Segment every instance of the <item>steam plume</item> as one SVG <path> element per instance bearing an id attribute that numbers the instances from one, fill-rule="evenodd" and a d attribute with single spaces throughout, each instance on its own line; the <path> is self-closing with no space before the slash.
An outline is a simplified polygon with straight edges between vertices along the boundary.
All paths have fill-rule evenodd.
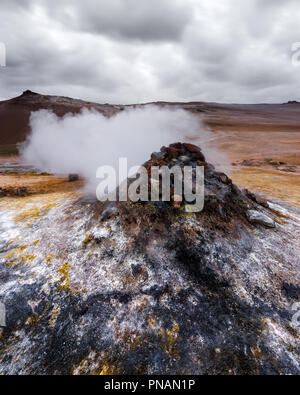
<path id="1" fill-rule="evenodd" d="M 61 174 L 78 173 L 86 178 L 88 191 L 94 194 L 97 182 L 96 171 L 99 166 L 108 165 L 118 168 L 119 157 L 126 157 L 128 161 L 128 167 L 139 165 L 148 160 L 151 152 L 159 150 L 162 145 L 167 145 L 173 142 L 185 140 L 189 137 L 194 137 L 202 135 L 206 141 L 208 132 L 203 129 L 200 119 L 181 109 L 162 109 L 155 106 L 146 106 L 142 108 L 127 109 L 109 118 L 95 111 L 84 110 L 78 115 L 68 114 L 62 118 L 57 117 L 54 113 L 44 110 L 33 112 L 30 119 L 31 133 L 28 139 L 21 149 L 22 156 L 26 162 L 48 171 Z"/>

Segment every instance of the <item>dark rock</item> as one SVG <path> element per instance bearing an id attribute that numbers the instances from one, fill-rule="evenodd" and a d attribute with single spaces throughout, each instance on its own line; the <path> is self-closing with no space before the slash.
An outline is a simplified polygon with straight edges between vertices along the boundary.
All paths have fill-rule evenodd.
<path id="1" fill-rule="evenodd" d="M 200 147 L 193 144 L 187 143 L 183 143 L 183 145 L 186 149 L 187 150 L 192 153 L 197 153 L 201 152 L 201 151 Z"/>
<path id="2" fill-rule="evenodd" d="M 169 159 L 174 159 L 178 158 L 179 155 L 180 157 L 181 151 L 176 149 L 177 148 L 167 147 L 166 150 L 166 154 Z"/>
<path id="3" fill-rule="evenodd" d="M 246 196 L 254 202 L 255 202 L 260 205 L 266 208 L 269 208 L 269 205 L 267 199 L 259 195 L 253 193 L 246 189 L 244 189 L 243 192 Z"/>
<path id="4" fill-rule="evenodd" d="M 291 172 L 293 173 L 297 172 L 297 167 L 295 166 L 287 166 L 285 167 L 278 167 L 278 170 L 287 172 Z"/>
<path id="5" fill-rule="evenodd" d="M 20 188 L 16 188 L 15 193 L 15 195 L 20 197 L 24 197 L 28 195 L 28 192 L 26 187 L 18 187 Z"/>
<path id="6" fill-rule="evenodd" d="M 239 189 L 236 184 L 231 184 L 231 188 L 232 192 L 234 195 L 238 195 L 240 191 L 239 190 Z"/>
<path id="7" fill-rule="evenodd" d="M 282 287 L 282 291 L 287 298 L 296 300 L 300 299 L 300 286 L 285 282 L 283 282 Z"/>
<path id="8" fill-rule="evenodd" d="M 27 90 L 23 92 L 22 96 L 29 96 L 27 95 L 32 96 L 33 95 L 38 96 L 39 94 L 34 92 L 30 90 Z"/>
<path id="9" fill-rule="evenodd" d="M 253 166 L 253 160 L 243 160 L 241 164 L 243 166 L 248 166 L 246 167 L 250 166 Z"/>
<path id="10" fill-rule="evenodd" d="M 205 160 L 205 156 L 201 153 L 203 152 L 198 151 L 200 152 L 195 153 L 191 153 L 193 154 L 191 155 L 193 160 L 198 160 L 203 162 L 207 161 Z"/>
<path id="11" fill-rule="evenodd" d="M 169 145 L 170 148 L 174 148 L 182 154 L 183 154 L 187 151 L 186 150 L 183 144 L 179 142 L 175 143 Z"/>
<path id="12" fill-rule="evenodd" d="M 79 180 L 79 175 L 77 174 L 69 174 L 68 179 L 69 182 L 74 182 Z"/>
<path id="13" fill-rule="evenodd" d="M 28 191 L 26 187 L 19 187 L 15 188 L 0 188 L 0 197 L 11 196 L 24 197 L 28 195 Z"/>
<path id="14" fill-rule="evenodd" d="M 255 201 L 260 205 L 268 209 L 269 207 L 269 205 L 267 199 L 264 198 L 264 197 L 257 195 L 255 195 Z"/>
<path id="15" fill-rule="evenodd" d="M 231 184 L 232 182 L 232 181 L 226 174 L 222 173 L 219 175 L 219 179 L 222 183 L 227 184 Z"/>

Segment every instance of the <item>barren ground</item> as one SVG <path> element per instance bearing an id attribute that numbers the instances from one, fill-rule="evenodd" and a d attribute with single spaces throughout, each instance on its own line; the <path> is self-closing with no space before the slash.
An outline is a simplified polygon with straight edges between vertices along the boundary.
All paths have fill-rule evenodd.
<path id="1" fill-rule="evenodd" d="M 255 192 L 262 193 L 274 199 L 280 199 L 293 206 L 300 207 L 300 103 L 244 105 L 227 105 L 211 103 L 169 103 L 161 102 L 155 104 L 161 106 L 167 106 L 183 108 L 199 116 L 213 133 L 213 137 L 209 143 L 212 148 L 216 148 L 227 156 L 231 169 L 225 167 L 224 171 L 229 172 L 234 182 L 240 187 L 248 188 Z M 28 121 L 30 112 L 42 108 L 50 109 L 60 115 L 70 112 L 78 112 L 81 108 L 89 106 L 107 115 L 117 112 L 125 106 L 100 105 L 93 103 L 87 103 L 79 100 L 38 95 L 31 92 L 25 92 L 21 97 L 0 103 L 0 119 L 4 127 L 0 134 L 0 166 L 7 162 L 16 163 L 20 160 L 15 154 L 15 143 L 23 140 L 28 132 Z M 76 189 L 80 184 L 70 184 L 63 178 L 30 174 L 25 176 L 9 174 L 0 176 L 0 187 L 6 187 L 23 186 L 27 187 L 30 193 L 41 193 L 57 191 L 68 191 Z M 220 163 L 220 168 L 224 167 L 224 163 Z"/>
<path id="2" fill-rule="evenodd" d="M 262 109 L 260 114 L 254 112 L 250 114 L 243 111 L 230 115 L 224 112 L 208 119 L 206 123 L 215 135 L 215 139 L 209 144 L 225 153 L 232 165 L 231 176 L 233 180 L 238 186 L 248 188 L 254 192 L 258 192 L 274 199 L 280 199 L 293 206 L 300 207 L 300 117 L 297 113 L 297 105 L 283 105 L 282 116 L 280 111 L 266 112 Z M 283 116 L 287 117 L 286 113 L 289 107 L 296 107 L 287 119 L 282 120 Z"/>

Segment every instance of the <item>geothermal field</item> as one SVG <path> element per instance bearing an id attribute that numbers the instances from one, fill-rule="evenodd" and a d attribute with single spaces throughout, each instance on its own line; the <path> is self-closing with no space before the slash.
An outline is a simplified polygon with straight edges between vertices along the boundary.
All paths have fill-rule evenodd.
<path id="1" fill-rule="evenodd" d="M 0 300 L 5 306 L 5 325 L 0 327 L 0 374 L 96 374 L 105 375 L 178 374 L 300 374 L 300 337 L 298 317 L 300 289 L 300 103 L 236 105 L 199 102 L 179 103 L 160 102 L 130 105 L 104 105 L 58 96 L 46 96 L 26 90 L 21 96 L 0 103 Z M 127 157 L 129 167 L 144 165 L 148 173 L 151 166 L 189 166 L 193 169 L 200 165 L 204 170 L 204 208 L 198 212 L 186 211 L 187 201 L 176 199 L 174 186 L 170 185 L 170 201 L 130 201 L 102 202 L 96 199 L 96 168 L 103 165 L 117 166 L 119 157 Z"/>

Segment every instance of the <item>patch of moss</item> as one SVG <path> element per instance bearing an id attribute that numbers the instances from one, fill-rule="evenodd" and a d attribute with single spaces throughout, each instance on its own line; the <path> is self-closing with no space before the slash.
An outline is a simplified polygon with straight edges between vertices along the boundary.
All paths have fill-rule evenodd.
<path id="1" fill-rule="evenodd" d="M 111 375 L 115 374 L 114 372 L 114 368 L 108 364 L 107 363 L 104 363 L 103 367 L 102 365 L 102 369 L 100 373 L 98 374 L 101 375 Z M 91 374 L 94 375 L 98 373 L 94 372 Z"/>
<path id="2" fill-rule="evenodd" d="M 49 323 L 50 328 L 53 328 L 55 325 L 55 323 L 59 315 L 61 310 L 59 306 L 58 305 L 54 305 L 51 315 Z"/>
<path id="3" fill-rule="evenodd" d="M 278 223 L 279 225 L 288 224 L 289 224 L 289 222 L 283 219 L 277 218 L 276 217 L 275 222 Z"/>
<path id="4" fill-rule="evenodd" d="M 45 205 L 32 207 L 28 209 L 22 211 L 18 214 L 16 215 L 14 219 L 16 223 L 21 222 L 27 222 L 31 224 L 36 220 L 40 219 L 42 216 L 46 215 L 49 210 L 53 208 L 58 206 L 58 204 L 56 203 L 50 203 Z"/>
<path id="5" fill-rule="evenodd" d="M 51 260 L 52 262 L 53 258 L 53 254 L 48 254 L 45 259 L 46 263 L 50 266 L 52 266 Z"/>
<path id="6" fill-rule="evenodd" d="M 180 329 L 179 324 L 175 323 L 173 326 L 165 331 L 163 329 L 162 335 L 163 339 L 164 349 L 167 355 L 172 358 L 179 358 L 179 354 L 176 345 L 178 338 Z"/>
<path id="7" fill-rule="evenodd" d="M 83 247 L 84 248 L 85 248 L 92 242 L 93 238 L 94 237 L 90 234 L 87 234 L 85 238 L 82 243 Z"/>
<path id="8" fill-rule="evenodd" d="M 100 360 L 94 352 L 87 357 L 82 360 L 78 366 L 74 367 L 72 374 L 75 375 L 90 375 L 94 376 L 99 375 L 118 375 L 122 373 L 121 369 L 117 363 L 112 363 L 107 356 L 106 353 L 102 353 Z"/>
<path id="9" fill-rule="evenodd" d="M 71 263 L 66 263 L 57 270 L 57 274 L 58 272 L 60 276 L 59 282 L 58 280 L 56 284 L 57 284 L 60 291 L 64 291 L 67 292 L 72 295 L 76 295 L 80 292 L 87 294 L 87 290 L 86 289 L 78 290 L 73 290 L 70 284 L 69 277 L 69 272 L 71 267 Z"/>
<path id="10" fill-rule="evenodd" d="M 272 208 L 271 211 L 275 214 L 276 214 L 277 217 L 287 219 L 291 219 L 291 217 L 282 213 L 282 212 Z"/>
<path id="11" fill-rule="evenodd" d="M 24 264 L 29 264 L 33 262 L 35 258 L 35 255 L 27 254 L 22 253 L 29 247 L 25 245 L 21 245 L 21 246 L 14 248 L 12 252 L 3 257 L 9 261 L 6 262 L 7 266 L 11 267 L 15 267 L 20 261 Z"/>
<path id="12" fill-rule="evenodd" d="M 9 155 L 19 155 L 19 151 L 18 151 L 17 147 L 3 147 L 5 148 L 0 148 L 0 155 L 6 156 Z"/>
<path id="13" fill-rule="evenodd" d="M 30 327 L 34 327 L 38 322 L 39 321 L 39 317 L 37 313 L 34 314 L 26 320 L 26 324 L 30 326 Z"/>
<path id="14" fill-rule="evenodd" d="M 57 271 L 58 272 L 60 276 L 60 280 L 56 283 L 59 285 L 59 289 L 62 291 L 68 291 L 72 293 L 70 286 L 69 275 L 69 271 L 71 267 L 71 264 L 67 263 L 64 264 L 64 265 L 60 267 Z"/>

